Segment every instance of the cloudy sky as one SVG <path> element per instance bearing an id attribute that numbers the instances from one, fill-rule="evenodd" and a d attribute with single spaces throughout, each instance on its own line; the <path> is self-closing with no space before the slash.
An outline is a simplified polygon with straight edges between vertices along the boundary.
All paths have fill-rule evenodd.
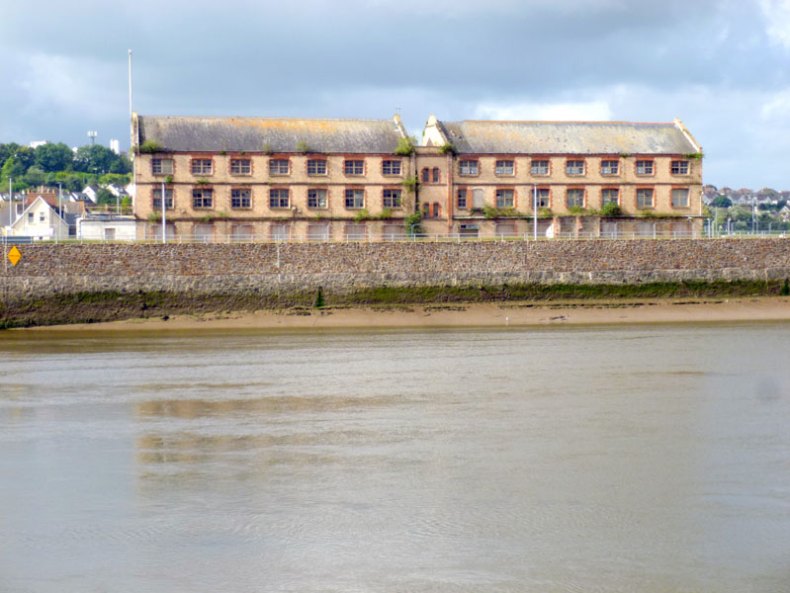
<path id="1" fill-rule="evenodd" d="M 418 132 L 430 112 L 442 119 L 557 119 L 667 121 L 681 117 L 705 150 L 705 181 L 720 186 L 790 188 L 790 0 L 291 0 L 167 0 L 7 0 L 0 25 L 0 142 L 63 141 L 71 145 L 86 144 L 88 130 L 97 130 L 99 143 L 116 137 L 128 148 L 127 49 L 134 51 L 134 109 L 143 114 L 388 118 L 398 110 L 410 130 Z"/>

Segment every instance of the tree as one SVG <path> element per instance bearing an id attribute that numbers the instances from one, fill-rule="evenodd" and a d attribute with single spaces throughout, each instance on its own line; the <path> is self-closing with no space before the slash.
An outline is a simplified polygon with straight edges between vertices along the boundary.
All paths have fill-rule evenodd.
<path id="1" fill-rule="evenodd" d="M 122 187 L 124 187 L 129 184 L 131 179 L 130 175 L 126 174 L 108 173 L 109 174 L 102 175 L 99 179 L 99 184 L 103 186 L 110 185 L 110 184 Z"/>
<path id="2" fill-rule="evenodd" d="M 8 186 L 8 182 L 9 178 L 13 178 L 20 186 L 22 182 L 22 178 L 26 171 L 25 167 L 20 162 L 15 156 L 12 156 L 6 160 L 0 171 L 0 188 L 6 189 Z"/>
<path id="3" fill-rule="evenodd" d="M 97 204 L 102 205 L 115 204 L 117 199 L 115 195 L 111 192 L 104 188 L 100 188 L 97 193 Z"/>
<path id="4" fill-rule="evenodd" d="M 71 170 L 74 157 L 74 153 L 68 146 L 62 143 L 39 145 L 35 150 L 35 165 L 46 172 L 53 172 Z"/>
<path id="5" fill-rule="evenodd" d="M 116 162 L 121 158 L 108 148 L 98 145 L 87 145 L 79 148 L 75 154 L 73 168 L 77 171 L 99 175 L 111 172 L 124 172 L 112 170 L 119 167 Z M 120 165 L 121 169 L 124 166 Z"/>
<path id="6" fill-rule="evenodd" d="M 45 185 L 47 178 L 46 172 L 40 168 L 32 165 L 27 171 L 23 177 L 23 181 L 30 187 L 36 187 Z"/>
<path id="7" fill-rule="evenodd" d="M 718 208 L 728 208 L 732 206 L 732 202 L 731 199 L 723 195 L 719 195 L 711 201 L 711 206 Z"/>

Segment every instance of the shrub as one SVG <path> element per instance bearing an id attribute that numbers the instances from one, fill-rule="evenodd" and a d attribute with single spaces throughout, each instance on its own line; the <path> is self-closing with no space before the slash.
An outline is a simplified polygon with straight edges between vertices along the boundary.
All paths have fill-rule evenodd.
<path id="1" fill-rule="evenodd" d="M 601 216 L 608 217 L 616 217 L 621 216 L 622 212 L 620 207 L 618 203 L 613 202 L 609 202 L 603 205 L 600 212 Z"/>
<path id="2" fill-rule="evenodd" d="M 413 154 L 415 150 L 414 141 L 410 137 L 399 138 L 394 154 L 401 156 L 409 156 Z"/>
<path id="3" fill-rule="evenodd" d="M 151 154 L 163 151 L 160 144 L 152 140 L 145 140 L 139 147 L 139 152 L 142 154 Z"/>

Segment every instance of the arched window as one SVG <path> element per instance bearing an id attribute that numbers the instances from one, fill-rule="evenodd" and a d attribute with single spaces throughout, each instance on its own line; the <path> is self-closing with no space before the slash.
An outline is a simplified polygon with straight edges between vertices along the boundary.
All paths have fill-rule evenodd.
<path id="1" fill-rule="evenodd" d="M 429 218 L 430 216 L 430 204 L 425 202 L 422 206 L 423 213 L 423 217 L 425 218 Z"/>
<path id="2" fill-rule="evenodd" d="M 434 167 L 432 171 L 432 179 L 433 183 L 439 183 L 440 181 L 440 170 L 438 167 Z"/>
<path id="3" fill-rule="evenodd" d="M 422 182 L 425 183 L 429 183 L 430 181 L 430 171 L 427 167 L 422 169 Z"/>
<path id="4" fill-rule="evenodd" d="M 433 218 L 439 218 L 441 215 L 441 207 L 439 203 L 434 201 L 433 206 Z"/>

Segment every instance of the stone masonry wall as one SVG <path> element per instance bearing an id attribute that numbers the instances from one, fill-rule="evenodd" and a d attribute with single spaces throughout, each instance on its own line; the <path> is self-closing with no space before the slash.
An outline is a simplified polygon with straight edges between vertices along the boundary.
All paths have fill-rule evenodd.
<path id="1" fill-rule="evenodd" d="M 284 294 L 316 290 L 320 286 L 327 292 L 348 293 L 356 289 L 381 286 L 495 285 L 524 283 L 609 284 L 693 280 L 777 280 L 790 277 L 790 239 L 776 239 L 527 241 L 439 243 L 183 244 L 48 244 L 19 246 L 23 257 L 17 266 L 0 265 L 0 298 L 8 304 L 58 294 L 112 291 L 122 292 L 157 291 L 227 294 L 250 292 L 262 294 Z"/>

